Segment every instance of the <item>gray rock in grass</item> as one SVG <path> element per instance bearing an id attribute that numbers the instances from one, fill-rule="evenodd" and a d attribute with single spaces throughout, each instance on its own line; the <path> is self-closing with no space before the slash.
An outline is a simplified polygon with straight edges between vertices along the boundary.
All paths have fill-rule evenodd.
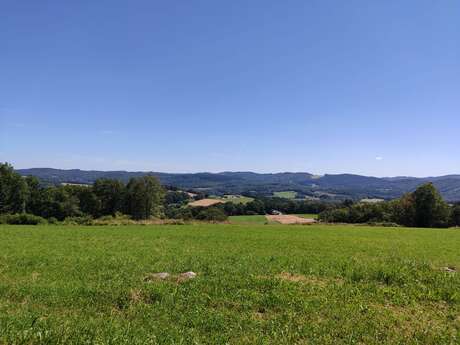
<path id="1" fill-rule="evenodd" d="M 441 269 L 445 272 L 450 273 L 456 273 L 457 271 L 454 267 L 450 267 L 446 266 L 448 267 L 444 267 Z"/>
<path id="2" fill-rule="evenodd" d="M 182 273 L 179 275 L 179 279 L 184 280 L 192 279 L 196 278 L 197 274 L 196 273 L 192 271 L 190 271 Z"/>
<path id="3" fill-rule="evenodd" d="M 169 278 L 170 276 L 171 275 L 167 272 L 160 272 L 158 273 L 152 273 L 148 275 L 145 279 L 146 281 L 159 280 L 164 280 Z"/>

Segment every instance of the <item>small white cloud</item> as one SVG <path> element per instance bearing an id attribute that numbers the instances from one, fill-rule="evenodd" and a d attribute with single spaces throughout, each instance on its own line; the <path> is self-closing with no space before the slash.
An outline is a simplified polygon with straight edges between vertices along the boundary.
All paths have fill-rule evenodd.
<path id="1" fill-rule="evenodd" d="M 383 159 L 383 157 L 379 156 L 375 157 L 375 160 L 380 161 L 384 160 Z"/>

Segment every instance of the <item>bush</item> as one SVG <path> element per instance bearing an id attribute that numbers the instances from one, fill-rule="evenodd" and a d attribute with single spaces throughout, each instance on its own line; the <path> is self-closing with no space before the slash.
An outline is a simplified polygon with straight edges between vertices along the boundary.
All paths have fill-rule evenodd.
<path id="1" fill-rule="evenodd" d="M 393 222 L 370 222 L 367 224 L 371 226 L 384 227 L 399 227 L 402 226 L 398 224 Z"/>
<path id="2" fill-rule="evenodd" d="M 24 213 L 20 213 L 22 214 L 7 214 L 0 216 L 0 223 L 2 224 L 21 225 L 34 225 L 47 224 L 47 220 L 39 216 L 37 216 L 30 214 Z"/>
<path id="3" fill-rule="evenodd" d="M 169 206 L 165 208 L 165 214 L 166 218 L 171 219 L 176 219 L 189 220 L 193 219 L 193 214 L 190 208 L 173 206 L 169 205 Z"/>
<path id="4" fill-rule="evenodd" d="M 342 223 L 347 223 L 351 222 L 350 218 L 350 213 L 348 208 L 339 208 L 341 209 L 337 209 L 327 210 L 320 213 L 318 219 L 323 222 Z"/>
<path id="5" fill-rule="evenodd" d="M 228 216 L 226 214 L 222 209 L 215 207 L 211 207 L 204 209 L 199 212 L 196 218 L 199 220 L 210 221 L 223 221 L 227 220 Z"/>
<path id="6" fill-rule="evenodd" d="M 68 225 L 92 225 L 93 219 L 89 216 L 83 216 L 77 217 L 79 216 L 75 216 L 73 217 L 66 217 L 63 223 L 63 224 Z"/>
<path id="7" fill-rule="evenodd" d="M 103 216 L 93 221 L 92 220 L 92 225 L 123 225 L 136 224 L 136 222 L 132 220 L 130 216 L 122 214 L 122 213 L 117 212 L 116 211 L 115 216 L 107 215 L 109 216 Z"/>
<path id="8" fill-rule="evenodd" d="M 59 220 L 58 222 L 57 218 L 53 217 L 49 217 L 51 218 L 48 218 L 48 224 L 56 225 L 59 224 Z"/>

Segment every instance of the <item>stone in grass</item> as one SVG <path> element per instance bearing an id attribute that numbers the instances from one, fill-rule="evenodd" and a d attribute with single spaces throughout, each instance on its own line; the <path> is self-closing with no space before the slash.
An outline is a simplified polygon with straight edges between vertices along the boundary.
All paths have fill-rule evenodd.
<path id="1" fill-rule="evenodd" d="M 443 267 L 442 269 L 444 272 L 451 273 L 456 273 L 457 271 L 455 267 L 445 266 L 447 267 Z"/>
<path id="2" fill-rule="evenodd" d="M 144 280 L 147 281 L 161 280 L 165 280 L 169 278 L 170 276 L 171 275 L 167 272 L 160 272 L 158 273 L 152 273 L 146 276 Z"/>
<path id="3" fill-rule="evenodd" d="M 196 278 L 197 274 L 196 273 L 192 271 L 188 271 L 188 272 L 181 273 L 178 278 L 179 281 L 183 281 Z"/>

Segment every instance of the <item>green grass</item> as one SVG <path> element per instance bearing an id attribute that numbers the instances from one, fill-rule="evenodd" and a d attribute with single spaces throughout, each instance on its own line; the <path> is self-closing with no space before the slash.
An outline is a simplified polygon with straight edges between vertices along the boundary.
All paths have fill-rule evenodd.
<path id="1" fill-rule="evenodd" d="M 284 191 L 280 192 L 275 192 L 274 191 L 273 196 L 281 198 L 291 199 L 295 199 L 297 195 L 297 192 L 293 191 Z"/>
<path id="2" fill-rule="evenodd" d="M 231 197 L 230 195 L 222 197 L 212 195 L 208 198 L 220 200 L 224 202 L 231 202 L 235 204 L 246 204 L 254 200 L 254 198 L 237 195 L 238 196 Z"/>
<path id="3" fill-rule="evenodd" d="M 229 221 L 234 224 L 263 224 L 267 223 L 267 218 L 263 215 L 244 215 L 242 216 L 231 216 L 229 217 Z"/>
<path id="4" fill-rule="evenodd" d="M 255 225 L 178 225 L 168 226 L 74 227 L 70 226 L 0 226 L 0 344 L 298 344 L 458 344 L 460 337 L 460 273 L 445 273 L 439 269 L 445 266 L 460 267 L 460 230 L 441 230 L 314 225 L 309 226 Z M 165 271 L 177 273 L 190 270 L 198 272 L 196 280 L 180 283 L 172 281 L 149 283 L 143 280 L 148 273 Z"/>
<path id="5" fill-rule="evenodd" d="M 219 198 L 225 202 L 231 202 L 237 204 L 246 204 L 254 200 L 253 198 L 243 196 L 240 196 L 236 197 L 232 197 L 234 198 L 228 197 Z"/>
<path id="6" fill-rule="evenodd" d="M 318 218 L 318 214 L 292 214 L 303 218 L 312 219 L 316 219 Z"/>

